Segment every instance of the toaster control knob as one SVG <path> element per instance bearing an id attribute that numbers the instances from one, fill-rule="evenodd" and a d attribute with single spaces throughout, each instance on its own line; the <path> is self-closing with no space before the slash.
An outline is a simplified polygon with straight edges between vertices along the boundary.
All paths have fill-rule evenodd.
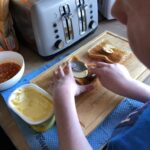
<path id="1" fill-rule="evenodd" d="M 60 49 L 64 47 L 64 42 L 61 40 L 57 40 L 55 43 L 55 47 L 58 49 Z"/>
<path id="2" fill-rule="evenodd" d="M 92 20 L 91 22 L 90 20 L 89 27 L 90 29 L 94 29 L 96 26 L 96 22 Z"/>

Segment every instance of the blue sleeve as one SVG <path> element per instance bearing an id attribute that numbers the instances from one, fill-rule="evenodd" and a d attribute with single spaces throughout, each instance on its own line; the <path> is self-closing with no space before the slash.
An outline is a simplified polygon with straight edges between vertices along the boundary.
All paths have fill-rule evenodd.
<path id="1" fill-rule="evenodd" d="M 137 113 L 133 115 L 130 116 L 132 117 L 127 118 L 128 122 L 126 122 L 126 125 L 118 126 L 115 131 L 113 136 L 112 137 L 110 141 L 107 145 L 107 150 L 149 150 L 150 148 L 150 107 L 147 107 L 141 114 Z"/>

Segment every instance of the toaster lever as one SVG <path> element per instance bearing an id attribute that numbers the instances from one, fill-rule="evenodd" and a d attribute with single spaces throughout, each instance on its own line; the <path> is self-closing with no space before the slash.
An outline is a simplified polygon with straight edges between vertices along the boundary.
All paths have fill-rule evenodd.
<path id="1" fill-rule="evenodd" d="M 86 32 L 87 28 L 87 24 L 86 9 L 87 5 L 85 4 L 84 0 L 77 0 L 78 11 L 79 25 L 80 35 L 84 34 Z"/>
<path id="2" fill-rule="evenodd" d="M 72 16 L 71 18 L 72 14 L 71 16 L 69 5 L 65 5 L 60 7 L 60 12 L 62 17 L 62 21 L 64 30 L 65 39 L 68 44 L 73 38 L 73 31 L 72 20 Z"/>

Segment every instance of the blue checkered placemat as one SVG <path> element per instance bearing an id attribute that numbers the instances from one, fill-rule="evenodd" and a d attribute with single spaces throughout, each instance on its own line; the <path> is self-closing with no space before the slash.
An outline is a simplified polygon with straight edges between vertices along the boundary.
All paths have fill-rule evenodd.
<path id="1" fill-rule="evenodd" d="M 142 105 L 142 103 L 136 101 L 131 99 L 125 99 L 116 107 L 108 117 L 104 120 L 102 124 L 101 124 L 89 135 L 87 137 L 88 140 L 92 146 L 94 150 L 97 150 L 104 144 L 108 141 L 116 125 L 123 119 L 131 112 L 138 107 Z M 55 150 L 59 149 L 57 133 L 56 126 L 43 133 L 38 133 L 34 131 L 23 121 L 16 115 L 12 112 L 11 113 L 17 123 L 17 124 L 25 138 L 31 150 Z M 70 51 L 54 59 L 49 63 L 34 71 L 23 77 L 21 81 L 19 82 L 14 86 L 8 90 L 2 92 L 2 94 L 4 98 L 6 103 L 11 92 L 17 88 L 18 87 L 24 84 L 29 83 L 30 80 L 56 63 L 74 51 Z"/>

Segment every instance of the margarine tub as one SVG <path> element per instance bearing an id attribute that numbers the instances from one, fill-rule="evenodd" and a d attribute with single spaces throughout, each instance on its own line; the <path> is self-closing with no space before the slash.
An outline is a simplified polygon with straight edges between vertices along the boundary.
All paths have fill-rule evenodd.
<path id="1" fill-rule="evenodd" d="M 26 84 L 13 91 L 8 100 L 8 105 L 15 113 L 21 117 L 24 121 L 32 126 L 35 126 L 40 125 L 50 119 L 53 118 L 54 112 L 54 108 L 52 98 L 48 93 L 41 88 L 34 84 Z"/>

